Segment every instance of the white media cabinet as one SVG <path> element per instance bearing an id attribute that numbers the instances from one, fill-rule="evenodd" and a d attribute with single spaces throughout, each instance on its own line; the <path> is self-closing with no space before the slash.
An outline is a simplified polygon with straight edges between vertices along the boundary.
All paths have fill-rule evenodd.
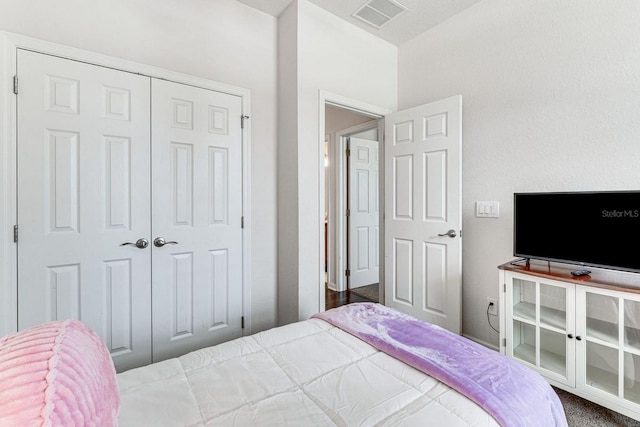
<path id="1" fill-rule="evenodd" d="M 500 352 L 539 372 L 552 385 L 640 421 L 640 275 L 625 273 L 619 284 L 605 273 L 597 272 L 589 276 L 575 277 L 570 274 L 570 269 L 562 266 L 554 266 L 546 262 L 532 262 L 528 265 L 508 263 L 499 266 L 500 294 Z"/>

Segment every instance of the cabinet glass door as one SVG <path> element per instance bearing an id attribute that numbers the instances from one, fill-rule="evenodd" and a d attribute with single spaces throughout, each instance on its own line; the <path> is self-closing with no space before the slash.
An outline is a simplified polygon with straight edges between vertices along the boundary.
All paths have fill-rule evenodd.
<path id="1" fill-rule="evenodd" d="M 635 404 L 640 404 L 640 295 L 637 294 L 579 286 L 578 291 L 578 298 L 584 306 L 584 313 L 579 313 L 578 318 L 582 319 L 579 334 L 584 342 L 584 355 L 579 362 L 580 376 L 579 382 L 592 393 L 609 397 L 614 396 L 622 398 Z"/>
<path id="2" fill-rule="evenodd" d="M 584 331 L 577 338 L 585 341 L 584 366 L 583 372 L 585 385 L 609 394 L 618 395 L 619 391 L 620 355 L 620 298 L 608 292 L 595 289 L 585 289 L 584 294 Z"/>
<path id="3" fill-rule="evenodd" d="M 515 320 L 513 322 L 513 357 L 534 365 L 536 365 L 536 327 L 526 322 Z"/>
<path id="4" fill-rule="evenodd" d="M 537 366 L 536 355 L 537 342 L 536 337 L 536 283 L 528 280 L 514 278 L 512 282 L 512 310 L 513 314 L 512 341 L 513 357 Z"/>
<path id="5" fill-rule="evenodd" d="M 567 337 L 565 333 L 561 333 L 543 328 L 540 328 L 540 367 L 544 368 L 565 377 L 567 376 Z"/>
<path id="6" fill-rule="evenodd" d="M 519 277 L 515 275 L 507 281 L 510 285 L 511 294 L 507 299 L 510 303 L 511 324 L 507 326 L 507 348 L 510 356 L 539 368 L 541 372 L 548 377 L 569 385 L 573 385 L 575 381 L 573 364 L 567 362 L 574 360 L 575 342 L 568 337 L 573 333 L 573 311 L 574 296 L 573 287 L 562 284 L 553 284 L 543 280 L 539 281 L 532 280 L 528 277 Z M 566 315 L 571 310 L 571 317 Z"/>
<path id="7" fill-rule="evenodd" d="M 589 291 L 586 294 L 586 334 L 588 338 L 597 340 L 612 344 L 617 346 L 619 339 L 619 298 L 611 296 L 603 295 Z"/>
<path id="8" fill-rule="evenodd" d="M 568 349 L 570 345 L 568 341 L 567 322 L 567 297 L 568 289 L 563 286 L 552 285 L 542 282 L 539 285 L 539 320 L 540 334 L 540 367 L 552 372 L 563 378 L 570 378 L 567 365 Z"/>
<path id="9" fill-rule="evenodd" d="M 623 397 L 627 400 L 640 404 L 640 301 L 628 299 L 624 299 L 624 314 L 623 318 L 624 326 L 624 349 L 623 362 L 624 366 Z"/>
<path id="10" fill-rule="evenodd" d="M 578 339 L 584 338 L 585 344 L 584 365 L 585 385 L 609 394 L 618 395 L 618 384 L 620 368 L 619 359 L 620 319 L 620 298 L 607 292 L 594 289 L 584 290 L 585 315 L 584 320 L 584 333 Z"/>

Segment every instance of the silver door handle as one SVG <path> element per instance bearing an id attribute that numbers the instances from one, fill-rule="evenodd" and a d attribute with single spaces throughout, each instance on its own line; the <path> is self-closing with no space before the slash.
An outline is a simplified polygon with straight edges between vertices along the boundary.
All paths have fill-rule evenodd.
<path id="1" fill-rule="evenodd" d="M 120 244 L 120 246 L 134 246 L 140 249 L 142 249 L 147 248 L 149 244 L 148 240 L 144 238 L 139 238 L 135 243 L 127 242 Z"/>
<path id="2" fill-rule="evenodd" d="M 449 231 L 443 234 L 438 234 L 438 236 L 450 236 L 448 237 L 453 238 L 457 236 L 457 234 L 455 230 L 451 229 Z"/>
<path id="3" fill-rule="evenodd" d="M 163 247 L 164 245 L 171 244 L 178 244 L 178 242 L 174 241 L 167 241 L 162 237 L 158 237 L 154 239 L 153 244 L 157 247 Z"/>

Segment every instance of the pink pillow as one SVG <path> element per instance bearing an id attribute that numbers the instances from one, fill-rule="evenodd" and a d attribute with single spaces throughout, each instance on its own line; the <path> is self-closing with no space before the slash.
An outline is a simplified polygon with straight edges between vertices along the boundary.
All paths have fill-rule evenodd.
<path id="1" fill-rule="evenodd" d="M 65 320 L 40 325 L 0 339 L 0 426 L 116 426 L 120 403 L 114 366 L 110 354 L 97 334 L 77 320 Z"/>

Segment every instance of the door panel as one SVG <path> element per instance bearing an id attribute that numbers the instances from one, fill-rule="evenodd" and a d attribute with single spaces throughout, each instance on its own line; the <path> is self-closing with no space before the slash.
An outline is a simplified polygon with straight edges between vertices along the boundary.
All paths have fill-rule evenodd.
<path id="1" fill-rule="evenodd" d="M 18 244 L 18 326 L 20 330 L 45 322 L 69 318 L 79 319 L 97 332 L 108 346 L 118 371 L 151 362 L 150 320 L 151 316 L 150 293 L 151 250 L 121 245 L 150 235 L 149 161 L 150 78 L 28 51 L 18 50 L 18 68 L 21 84 L 18 100 L 18 221 L 20 232 Z"/>
<path id="2" fill-rule="evenodd" d="M 413 305 L 413 298 L 414 294 L 413 287 L 413 241 L 409 240 L 393 238 L 393 250 L 392 261 L 393 275 L 392 282 L 387 282 L 392 286 L 393 294 L 393 300 L 405 304 Z"/>
<path id="3" fill-rule="evenodd" d="M 349 238 L 349 267 L 350 271 L 349 288 L 355 288 L 378 283 L 379 275 L 377 239 L 379 210 L 378 199 L 378 141 L 349 137 L 350 154 L 349 161 L 349 174 L 350 196 L 349 207 L 350 211 Z"/>
<path id="4" fill-rule="evenodd" d="M 161 237 L 172 243 L 153 248 L 153 317 L 154 361 L 165 359 L 205 346 L 214 344 L 241 336 L 242 296 L 242 232 L 241 228 L 242 202 L 241 101 L 239 97 L 170 82 L 153 79 L 152 119 L 153 147 L 153 221 L 154 238 Z"/>
<path id="5" fill-rule="evenodd" d="M 393 190 L 391 192 L 394 219 L 401 219 L 412 220 L 413 218 L 413 163 L 413 156 L 409 155 L 398 155 L 393 158 L 392 179 Z"/>
<path id="6" fill-rule="evenodd" d="M 385 304 L 458 333 L 461 328 L 461 106 L 461 96 L 446 99 L 395 113 L 386 117 L 385 175 L 386 200 L 385 245 L 392 252 L 385 257 Z M 444 234 L 453 229 L 455 238 Z"/>

